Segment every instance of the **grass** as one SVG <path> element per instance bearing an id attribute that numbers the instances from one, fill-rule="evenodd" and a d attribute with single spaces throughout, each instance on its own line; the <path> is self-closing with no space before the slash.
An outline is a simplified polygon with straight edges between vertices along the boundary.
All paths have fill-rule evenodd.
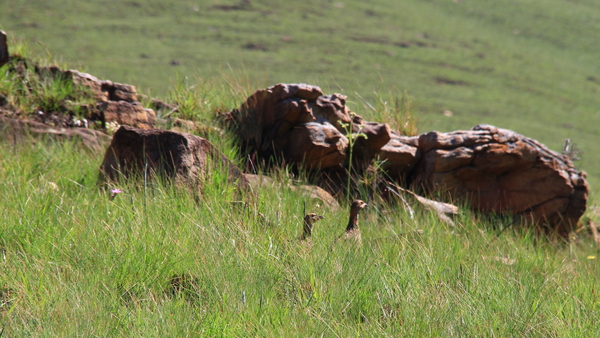
<path id="1" fill-rule="evenodd" d="M 0 329 L 7 336 L 297 336 L 525 336 L 542 337 L 593 336 L 598 330 L 598 291 L 595 285 L 600 269 L 596 258 L 600 253 L 589 239 L 579 239 L 567 245 L 540 240 L 524 229 L 512 229 L 495 238 L 500 220 L 483 221 L 465 210 L 459 217 L 460 227 L 450 228 L 428 213 L 418 213 L 414 220 L 403 210 L 373 202 L 362 217 L 363 247 L 335 241 L 345 227 L 348 210 L 315 210 L 327 218 L 316 225 L 312 249 L 296 240 L 301 233 L 302 201 L 291 189 L 263 188 L 244 210 L 232 204 L 231 190 L 215 171 L 199 202 L 183 190 L 155 182 L 144 189 L 132 181 L 119 186 L 124 192 L 113 198 L 96 184 L 100 155 L 85 152 L 73 157 L 78 148 L 70 143 L 26 145 L 16 149 L 2 147 L 0 167 L 0 211 L 4 219 L 0 232 Z M 425 233 L 404 235 L 420 228 Z"/>
<path id="2" fill-rule="evenodd" d="M 519 227 L 500 232 L 506 221 L 499 217 L 484 217 L 463 208 L 453 228 L 441 222 L 433 215 L 420 210 L 414 219 L 402 208 L 373 201 L 361 216 L 362 247 L 336 240 L 347 223 L 347 204 L 338 210 L 323 208 L 286 187 L 295 182 L 284 169 L 274 175 L 281 187 L 263 187 L 241 209 L 233 190 L 218 169 L 210 174 L 199 198 L 178 187 L 156 180 L 145 187 L 134 181 L 108 187 L 124 190 L 114 197 L 96 183 L 102 155 L 83 151 L 75 144 L 40 142 L 0 147 L 0 336 L 387 336 L 592 337 L 600 330 L 597 280 L 600 273 L 600 250 L 583 231 L 568 243 L 554 243 Z M 337 2 L 310 0 L 306 2 L 252 1 L 250 10 L 217 10 L 217 2 L 125 2 L 109 6 L 71 1 L 0 2 L 1 28 L 43 41 L 41 51 L 27 44 L 11 44 L 11 52 L 36 57 L 48 65 L 47 55 L 65 55 L 61 62 L 83 64 L 95 76 L 132 84 L 180 107 L 170 115 L 213 125 L 215 114 L 236 107 L 254 90 L 279 82 L 308 82 L 349 95 L 353 110 L 369 119 L 384 120 L 412 135 L 419 130 L 468 128 L 482 121 L 513 129 L 557 148 L 569 135 L 585 153 L 580 165 L 595 183 L 599 177 L 594 165 L 600 158 L 594 152 L 597 103 L 597 44 L 591 42 L 600 10 L 593 1 L 563 3 L 555 0 L 534 3 L 503 0 L 488 4 L 467 1 Z M 0 93 L 25 112 L 35 106 L 76 95 L 58 79 L 38 82 L 34 77 L 25 97 L 10 74 L 0 70 Z M 299 242 L 304 205 L 327 218 L 316 224 L 312 247 Z M 237 158 L 232 138 L 213 127 L 206 136 L 229 157 Z M 177 58 L 177 67 L 168 64 Z"/>
<path id="3" fill-rule="evenodd" d="M 600 101 L 600 74 L 597 67 L 600 49 L 594 38 L 600 34 L 600 6 L 593 0 L 568 1 L 554 0 L 537 1 L 505 0 L 486 2 L 468 0 L 344 1 L 310 0 L 298 3 L 275 0 L 253 0 L 245 7 L 235 0 L 189 1 L 132 1 L 110 4 L 74 1 L 8 0 L 0 3 L 0 27 L 13 36 L 22 36 L 36 52 L 87 71 L 103 79 L 134 84 L 153 97 L 168 99 L 173 79 L 198 76 L 206 81 L 245 74 L 257 84 L 252 90 L 283 82 L 305 82 L 321 86 L 326 93 L 340 92 L 349 96 L 350 107 L 368 120 L 380 118 L 362 105 L 363 99 L 376 107 L 378 94 L 408 92 L 417 104 L 420 132 L 467 129 L 477 124 L 486 123 L 513 130 L 538 140 L 559 152 L 565 138 L 571 138 L 585 154 L 577 165 L 587 172 L 594 186 L 600 182 L 600 156 L 595 150 Z"/>

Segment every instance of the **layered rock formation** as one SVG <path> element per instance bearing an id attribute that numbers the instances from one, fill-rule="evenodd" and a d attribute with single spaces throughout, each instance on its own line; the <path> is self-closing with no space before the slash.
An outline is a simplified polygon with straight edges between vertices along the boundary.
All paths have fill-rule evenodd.
<path id="1" fill-rule="evenodd" d="M 552 151 L 536 141 L 508 130 L 486 125 L 478 125 L 470 130 L 445 133 L 432 132 L 420 135 L 417 143 L 422 158 L 411 173 L 413 186 L 420 187 L 429 193 L 436 192 L 443 196 L 449 196 L 456 201 L 465 201 L 474 209 L 481 211 L 507 213 L 527 216 L 537 222 L 547 224 L 563 236 L 572 230 L 585 211 L 588 193 L 588 188 L 584 173 L 578 171 L 567 157 Z"/>
<path id="2" fill-rule="evenodd" d="M 69 70 L 64 72 L 64 76 L 71 81 L 77 86 L 81 86 L 89 89 L 93 97 L 97 102 L 94 106 L 88 107 L 88 119 L 101 121 L 105 125 L 112 122 L 121 125 L 128 125 L 136 128 L 145 129 L 153 129 L 156 124 L 156 114 L 152 109 L 144 108 L 138 100 L 139 98 L 135 86 L 110 82 L 112 81 L 102 81 L 89 74 L 80 72 L 76 70 Z"/>
<path id="3" fill-rule="evenodd" d="M 427 193 L 447 197 L 453 201 L 461 201 L 478 211 L 506 213 L 525 216 L 537 223 L 543 223 L 564 236 L 572 230 L 585 210 L 588 192 L 585 174 L 578 171 L 567 157 L 550 150 L 538 142 L 508 130 L 485 125 L 477 126 L 470 130 L 447 133 L 432 132 L 414 137 L 403 136 L 381 123 L 364 121 L 345 106 L 346 97 L 340 94 L 324 95 L 318 87 L 305 84 L 280 84 L 256 92 L 239 108 L 224 115 L 225 120 L 240 142 L 244 157 L 255 163 L 270 164 L 281 162 L 298 166 L 318 174 L 320 185 L 332 194 L 341 192 L 349 174 L 356 180 L 378 158 L 387 177 L 401 184 L 408 184 Z"/>
<path id="4" fill-rule="evenodd" d="M 350 112 L 345 104 L 346 96 L 340 94 L 324 95 L 319 87 L 305 84 L 279 84 L 263 90 L 259 90 L 249 97 L 241 107 L 224 115 L 225 122 L 241 143 L 244 156 L 254 161 L 268 165 L 279 162 L 295 164 L 307 169 L 341 169 L 347 165 L 350 142 L 349 137 L 357 137 L 359 140 L 355 149 L 360 153 L 356 158 L 361 160 L 374 156 L 390 139 L 390 131 L 388 125 L 376 123 L 364 123 L 361 117 Z M 366 140 L 356 136 L 362 133 L 368 136 Z"/>

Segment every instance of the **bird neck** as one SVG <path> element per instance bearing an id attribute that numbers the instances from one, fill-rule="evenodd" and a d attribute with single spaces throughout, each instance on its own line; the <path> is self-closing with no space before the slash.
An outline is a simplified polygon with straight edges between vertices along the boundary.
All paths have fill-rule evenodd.
<path id="1" fill-rule="evenodd" d="M 351 212 L 348 225 L 346 229 L 346 231 L 348 231 L 359 228 L 358 227 L 358 214 L 359 214 L 358 210 L 351 210 Z"/>
<path id="2" fill-rule="evenodd" d="M 311 237 L 312 233 L 312 224 L 309 220 L 305 219 L 304 222 L 303 232 L 302 239 L 305 239 Z"/>

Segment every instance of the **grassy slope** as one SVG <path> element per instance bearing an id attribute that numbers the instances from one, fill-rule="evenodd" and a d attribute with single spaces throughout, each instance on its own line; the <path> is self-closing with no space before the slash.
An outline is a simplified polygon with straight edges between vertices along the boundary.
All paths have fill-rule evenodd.
<path id="1" fill-rule="evenodd" d="M 233 5 L 238 3 L 221 1 L 130 1 L 126 2 L 26 1 L 7 0 L 0 3 L 0 26 L 12 34 L 38 40 L 56 57 L 72 65 L 78 64 L 99 77 L 138 85 L 143 90 L 161 98 L 175 78 L 195 74 L 205 78 L 218 77 L 233 70 L 234 76 L 247 75 L 263 87 L 279 82 L 306 82 L 322 86 L 326 93 L 341 92 L 350 96 L 350 104 L 360 113 L 368 115 L 360 103 L 359 96 L 373 103 L 372 92 L 397 94 L 406 89 L 420 104 L 420 131 L 467 129 L 480 122 L 515 130 L 538 140 L 559 151 L 564 138 L 571 137 L 586 154 L 579 165 L 590 174 L 590 181 L 595 185 L 600 181 L 600 155 L 596 153 L 596 126 L 600 124 L 600 70 L 597 65 L 600 49 L 595 40 L 600 33 L 600 6 L 594 1 L 565 1 L 559 0 L 527 1 L 503 0 L 490 2 L 435 0 L 344 2 L 310 0 L 297 2 L 271 0 L 253 1 L 249 10 L 218 10 L 213 5 Z M 451 110 L 454 116 L 449 118 L 442 115 L 442 110 Z M 251 43 L 265 50 L 243 48 Z M 178 60 L 180 66 L 169 66 L 170 60 Z"/>
<path id="2" fill-rule="evenodd" d="M 0 148 L 0 215 L 0 336 L 40 336 L 280 336 L 291 333 L 297 336 L 486 336 L 587 337 L 599 333 L 598 250 L 588 238 L 566 245 L 553 245 L 511 228 L 495 239 L 500 220 L 483 221 L 465 211 L 458 220 L 464 227 L 450 228 L 425 213 L 412 220 L 405 211 L 373 204 L 361 218 L 365 243 L 360 249 L 334 241 L 345 225 L 348 211 L 310 207 L 328 217 L 317 225 L 312 251 L 297 242 L 303 205 L 289 189 L 263 189 L 245 214 L 228 203 L 234 197 L 217 174 L 197 204 L 187 193 L 159 185 L 137 190 L 132 183 L 119 187 L 126 191 L 113 200 L 96 186 L 97 170 L 102 155 L 85 153 L 70 146 L 39 144 L 18 149 Z M 166 94 L 167 80 L 197 68 L 201 76 L 216 76 L 219 66 L 206 66 L 202 59 L 218 65 L 230 62 L 239 76 L 242 65 L 251 78 L 269 77 L 267 83 L 305 81 L 350 94 L 355 90 L 367 98 L 371 90 L 393 85 L 407 89 L 422 102 L 423 129 L 466 128 L 481 121 L 512 128 L 551 144 L 543 135 L 550 132 L 576 133 L 582 147 L 593 145 L 593 129 L 594 83 L 584 78 L 595 71 L 591 58 L 597 53 L 582 34 L 575 36 L 579 21 L 544 29 L 540 22 L 568 22 L 569 12 L 558 1 L 547 1 L 558 7 L 529 8 L 500 6 L 493 11 L 478 9 L 477 4 L 445 2 L 407 2 L 394 11 L 395 3 L 376 5 L 348 3 L 340 9 L 327 2 L 302 2 L 294 12 L 287 2 L 279 2 L 271 14 L 241 11 L 192 11 L 193 3 L 169 6 L 166 2 L 115 9 L 62 2 L 63 21 L 48 22 L 61 16 L 58 6 L 48 2 L 35 6 L 10 0 L 0 3 L 0 24 L 25 36 L 34 35 L 71 65 L 79 61 L 98 77 L 153 87 L 159 95 L 188 95 L 195 91 Z M 232 106 L 241 99 L 228 92 L 219 97 L 207 89 L 210 104 L 198 104 L 204 118 L 218 105 Z M 196 278 L 184 293 L 170 295 L 169 280 L 174 274 L 188 273 Z M 594 6 L 570 2 L 573 18 L 595 17 Z M 358 27 L 349 14 L 336 20 L 321 11 L 318 5 L 336 12 L 359 13 L 366 23 Z M 395 47 L 394 42 L 417 40 L 431 47 Z M 247 42 L 266 45 L 269 51 L 249 51 L 240 47 Z M 435 77 L 466 81 L 468 85 L 438 85 Z M 210 138 L 231 156 L 227 138 Z M 548 18 L 529 22 L 527 14 L 543 12 Z M 81 27 L 81 32 L 65 29 L 52 35 L 50 27 Z M 418 228 L 426 231 L 420 236 L 396 236 Z M 455 118 L 441 119 L 441 108 L 453 110 Z M 126 39 L 99 43 L 118 32 Z M 183 63 L 177 69 L 167 66 L 172 57 Z M 566 106 L 582 115 L 560 115 Z M 38 28 L 19 26 L 19 22 L 38 23 Z M 534 114 L 533 107 L 546 107 L 542 114 Z M 590 150 L 583 165 L 595 158 Z M 283 35 L 292 36 L 291 43 L 280 40 Z M 257 24 L 271 26 L 271 35 Z M 569 32 L 569 39 L 552 31 Z M 140 50 L 152 57 L 139 59 Z M 358 112 L 364 106 L 353 98 Z M 593 31 L 594 20 L 585 26 Z M 370 43 L 349 39 L 356 36 Z M 163 29 L 163 40 L 155 33 Z M 561 125 L 572 122 L 572 130 Z M 519 35 L 512 33 L 518 23 Z"/>
<path id="3" fill-rule="evenodd" d="M 598 252 L 593 243 L 576 241 L 567 246 L 535 241 L 528 233 L 508 231 L 496 239 L 494 231 L 481 231 L 502 221 L 483 222 L 466 212 L 457 219 L 465 227 L 449 228 L 428 214 L 419 214 L 413 221 L 404 210 L 385 210 L 374 202 L 361 217 L 364 244 L 361 248 L 335 238 L 345 229 L 347 210 L 327 210 L 309 205 L 327 218 L 316 225 L 312 250 L 296 240 L 300 233 L 302 207 L 297 194 L 288 189 L 263 189 L 245 211 L 230 204 L 231 190 L 218 175 L 212 177 L 198 204 L 188 192 L 154 184 L 145 189 L 130 184 L 119 186 L 124 192 L 112 200 L 96 186 L 98 155 L 86 153 L 67 144 L 63 146 L 41 144 L 19 148 L 2 147 L 0 166 L 0 213 L 4 218 L 0 231 L 0 331 L 7 336 L 141 336 L 145 337 L 220 336 L 390 336 L 591 337 L 600 330 L 597 279 L 600 274 L 600 264 L 587 256 Z M 185 290 L 174 295 L 169 284 L 172 276 L 186 273 L 191 276 Z M 423 235 L 399 235 L 416 229 L 424 229 Z"/>

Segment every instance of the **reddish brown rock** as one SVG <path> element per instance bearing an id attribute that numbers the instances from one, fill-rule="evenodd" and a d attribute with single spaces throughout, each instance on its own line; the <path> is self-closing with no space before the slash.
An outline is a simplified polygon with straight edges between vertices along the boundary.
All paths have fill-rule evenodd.
<path id="1" fill-rule="evenodd" d="M 337 94 L 319 96 L 316 101 L 312 105 L 312 110 L 313 114 L 317 120 L 326 120 L 339 130 L 341 133 L 345 134 L 352 129 L 348 129 L 353 122 L 350 114 L 350 110 L 345 106 L 347 96 L 335 93 Z M 352 131 L 356 132 L 360 126 L 356 126 L 356 130 L 353 125 Z"/>
<path id="2" fill-rule="evenodd" d="M 107 150 L 100 169 L 102 179 L 117 180 L 122 176 L 127 177 L 144 177 L 144 173 L 151 175 L 158 175 L 172 179 L 177 183 L 182 183 L 195 188 L 201 188 L 208 174 L 214 170 L 226 170 L 229 182 L 237 182 L 239 186 L 245 186 L 247 182 L 242 173 L 232 162 L 207 140 L 193 135 L 162 130 L 146 130 L 122 126 L 114 135 L 109 148 Z"/>
<path id="3" fill-rule="evenodd" d="M 454 199 L 466 201 L 476 210 L 526 215 L 536 221 L 550 225 L 552 229 L 563 235 L 573 230 L 586 208 L 588 189 L 585 173 L 577 171 L 569 159 L 562 155 L 552 151 L 536 141 L 510 131 L 487 125 L 479 125 L 468 131 L 458 131 L 445 134 L 432 132 L 420 136 L 418 146 L 422 156 L 413 173 L 414 185 L 430 192 L 437 191 Z"/>
<path id="4" fill-rule="evenodd" d="M 139 98 L 137 92 L 136 87 L 132 85 L 122 84 L 118 83 L 114 83 L 106 80 L 101 82 L 102 87 L 102 91 L 108 93 L 108 99 L 112 101 L 125 101 L 131 103 L 138 101 Z"/>
<path id="5" fill-rule="evenodd" d="M 72 81 L 74 85 L 79 86 L 87 87 L 91 92 L 94 99 L 99 102 L 106 101 L 110 98 L 108 92 L 104 91 L 103 92 L 102 83 L 99 79 L 92 75 L 85 73 L 80 72 L 76 70 L 68 70 L 64 72 L 65 77 Z"/>
<path id="6" fill-rule="evenodd" d="M 391 140 L 391 131 L 388 124 L 384 124 L 375 122 L 366 122 L 361 125 L 353 146 L 353 164 L 355 168 L 362 171 L 370 165 L 375 157 L 380 151 L 382 147 L 386 145 Z"/>
<path id="7" fill-rule="evenodd" d="M 389 141 L 389 128 L 386 124 L 370 123 L 363 123 L 362 118 L 350 112 L 346 105 L 346 96 L 340 94 L 324 95 L 319 87 L 305 84 L 279 84 L 265 89 L 259 90 L 249 97 L 240 108 L 224 115 L 224 120 L 240 141 L 243 156 L 257 162 L 266 163 L 284 163 L 300 164 L 309 169 L 321 169 L 335 167 L 340 169 L 344 166 L 348 151 L 347 134 L 361 132 L 370 136 L 366 139 L 358 140 L 353 150 L 357 154 L 353 159 L 362 163 L 370 162 L 378 150 Z"/>
<path id="8" fill-rule="evenodd" d="M 126 125 L 142 129 L 153 129 L 156 123 L 156 113 L 151 109 L 146 109 L 138 102 L 130 103 L 123 101 L 106 101 L 98 104 L 97 106 L 101 114 L 102 118 L 106 123 L 115 122 L 121 125 Z"/>
<path id="9" fill-rule="evenodd" d="M 108 80 L 102 81 L 95 77 L 89 74 L 80 72 L 76 70 L 69 70 L 64 72 L 65 77 L 71 80 L 76 85 L 86 87 L 91 90 L 93 96 L 98 102 L 109 101 L 123 101 L 131 103 L 138 101 L 139 97 L 135 86 L 125 84 L 115 83 Z"/>
<path id="10" fill-rule="evenodd" d="M 103 151 L 110 142 L 110 137 L 101 132 L 84 128 L 60 128 L 52 127 L 46 124 L 33 121 L 28 121 L 0 116 L 0 140 L 9 145 L 15 146 L 30 142 L 32 138 L 35 140 L 51 139 L 62 140 L 70 140 L 78 142 L 93 151 Z"/>
<path id="11" fill-rule="evenodd" d="M 407 174 L 412 170 L 420 158 L 420 154 L 418 146 L 418 137 L 413 137 L 403 136 L 394 131 L 392 131 L 390 135 L 390 139 L 388 143 L 383 146 L 379 152 L 379 157 L 383 162 L 382 167 L 390 178 L 399 182 L 404 182 Z"/>
<path id="12" fill-rule="evenodd" d="M 5 32 L 1 30 L 0 31 L 0 67 L 7 63 L 9 60 L 9 55 L 7 41 L 7 36 Z"/>
<path id="13" fill-rule="evenodd" d="M 327 122 L 321 123 L 312 122 L 297 125 L 289 135 L 292 142 L 289 142 L 289 146 L 285 153 L 287 153 L 293 162 L 305 165 L 306 169 L 322 169 L 340 165 L 344 160 L 346 156 L 346 149 L 348 145 L 348 141 L 346 137 L 340 133 L 337 129 Z"/>

